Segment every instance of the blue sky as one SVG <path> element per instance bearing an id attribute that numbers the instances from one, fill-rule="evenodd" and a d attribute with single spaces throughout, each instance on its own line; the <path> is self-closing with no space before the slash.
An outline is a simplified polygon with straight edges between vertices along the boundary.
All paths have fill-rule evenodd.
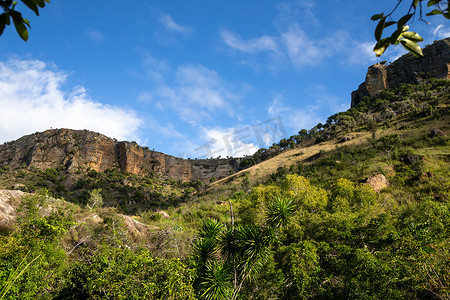
<path id="1" fill-rule="evenodd" d="M 13 27 L 8 27 L 0 38 L 0 142 L 14 140 L 24 135 L 52 128 L 90 129 L 120 140 L 137 141 L 140 145 L 179 157 L 241 156 L 295 134 L 302 128 L 309 129 L 332 114 L 349 108 L 350 94 L 364 79 L 368 66 L 382 60 L 392 61 L 404 53 L 401 47 L 390 48 L 380 59 L 373 54 L 375 22 L 369 20 L 373 14 L 392 9 L 395 0 L 374 1 L 278 1 L 171 1 L 83 1 L 67 0 L 52 2 L 41 11 L 41 17 L 36 17 L 20 3 L 18 7 L 31 22 L 30 39 L 25 43 L 19 38 Z M 443 17 L 429 17 L 429 25 L 416 21 L 410 29 L 420 32 L 425 39 L 423 46 L 450 35 L 450 28 Z"/>

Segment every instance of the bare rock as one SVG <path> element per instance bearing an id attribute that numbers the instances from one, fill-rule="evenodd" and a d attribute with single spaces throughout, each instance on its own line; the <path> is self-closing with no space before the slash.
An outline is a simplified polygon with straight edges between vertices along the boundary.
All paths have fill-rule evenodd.
<path id="1" fill-rule="evenodd" d="M 433 137 L 440 136 L 447 137 L 446 133 L 440 129 L 436 128 L 435 128 L 431 130 L 429 136 L 433 138 Z"/>
<path id="2" fill-rule="evenodd" d="M 424 56 L 419 58 L 409 53 L 404 55 L 389 65 L 379 64 L 379 63 L 369 67 L 365 80 L 351 95 L 351 107 L 355 107 L 365 96 L 372 98 L 377 96 L 384 90 L 388 88 L 396 88 L 402 83 L 407 83 L 418 84 L 425 78 L 429 76 L 436 78 L 445 78 L 450 79 L 450 37 L 442 40 L 437 41 L 423 49 Z"/>
<path id="3" fill-rule="evenodd" d="M 129 216 L 125 215 L 118 215 L 123 218 L 124 224 L 127 230 L 133 237 L 138 238 L 145 237 L 143 236 L 147 235 L 148 231 L 152 229 L 158 229 L 158 227 L 154 226 L 150 226 L 142 223 Z"/>
<path id="4" fill-rule="evenodd" d="M 157 214 L 161 215 L 161 218 L 169 218 L 170 216 L 167 212 L 163 211 L 158 211 Z"/>
<path id="5" fill-rule="evenodd" d="M 74 177 L 78 171 L 85 172 L 90 169 L 100 172 L 110 169 L 120 169 L 121 171 L 138 175 L 157 174 L 164 177 L 185 182 L 200 180 L 208 183 L 211 178 L 222 178 L 228 176 L 231 170 L 235 172 L 239 169 L 240 158 L 214 159 L 204 159 L 192 160 L 179 158 L 150 150 L 146 147 L 141 147 L 136 142 L 117 141 L 101 134 L 86 130 L 53 129 L 25 136 L 17 140 L 0 145 L 0 167 L 8 166 L 14 168 L 32 167 L 42 170 L 49 168 L 63 169 Z M 72 184 L 69 180 L 66 184 Z"/>
<path id="6" fill-rule="evenodd" d="M 384 188 L 388 187 L 390 185 L 389 182 L 386 177 L 382 174 L 377 174 L 367 179 L 366 183 L 373 187 L 373 189 L 377 192 L 378 192 Z"/>
<path id="7" fill-rule="evenodd" d="M 350 141 L 350 140 L 353 138 L 349 136 L 345 136 L 343 137 L 338 140 L 338 143 L 342 143 Z"/>
<path id="8" fill-rule="evenodd" d="M 0 190 L 0 225 L 10 225 L 15 219 L 17 214 L 16 209 L 19 203 L 20 203 L 20 199 L 25 193 L 21 191 L 17 190 Z"/>

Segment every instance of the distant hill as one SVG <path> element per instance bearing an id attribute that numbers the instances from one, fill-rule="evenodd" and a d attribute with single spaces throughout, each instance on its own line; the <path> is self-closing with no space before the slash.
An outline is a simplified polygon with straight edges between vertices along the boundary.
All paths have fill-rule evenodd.
<path id="1" fill-rule="evenodd" d="M 238 169 L 239 159 L 183 159 L 150 150 L 146 147 L 141 147 L 134 142 L 120 141 L 115 140 L 98 133 L 86 130 L 52 129 L 25 136 L 17 140 L 0 145 L 0 167 L 7 166 L 14 169 L 21 167 L 32 167 L 42 170 L 50 168 L 62 168 L 69 173 L 84 172 L 91 170 L 99 172 L 116 168 L 124 172 L 137 175 L 143 175 L 154 174 L 175 180 L 186 182 L 200 180 L 207 182 L 212 178 L 223 178 Z"/>

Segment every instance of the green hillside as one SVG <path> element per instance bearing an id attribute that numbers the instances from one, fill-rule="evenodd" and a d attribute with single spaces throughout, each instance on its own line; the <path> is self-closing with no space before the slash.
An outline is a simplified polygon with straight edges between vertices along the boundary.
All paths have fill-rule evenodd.
<path id="1" fill-rule="evenodd" d="M 386 90 L 374 99 L 366 98 L 355 107 L 329 117 L 326 123 L 283 140 L 268 149 L 261 149 L 244 163 L 241 171 L 206 186 L 200 182 L 183 183 L 156 176 L 142 176 L 122 173 L 117 170 L 79 174 L 76 184 L 68 188 L 64 171 L 56 169 L 5 168 L 0 171 L 0 189 L 14 188 L 34 193 L 3 202 L 0 212 L 7 212 L 7 205 L 18 208 L 16 220 L 0 222 L 0 299 L 306 299 L 450 299 L 450 141 L 450 80 L 430 78 L 418 85 L 404 84 L 395 89 Z"/>

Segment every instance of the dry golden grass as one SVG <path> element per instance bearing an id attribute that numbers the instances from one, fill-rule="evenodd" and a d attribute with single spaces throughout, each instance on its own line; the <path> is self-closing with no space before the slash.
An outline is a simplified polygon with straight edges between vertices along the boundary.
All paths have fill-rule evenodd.
<path id="1" fill-rule="evenodd" d="M 371 132 L 352 132 L 344 135 L 351 138 L 350 140 L 342 143 L 337 142 L 343 137 L 340 136 L 335 139 L 306 147 L 297 147 L 293 149 L 288 149 L 276 156 L 244 170 L 212 183 L 206 190 L 208 192 L 227 190 L 240 189 L 243 180 L 247 173 L 251 184 L 253 186 L 266 182 L 269 178 L 271 174 L 275 173 L 279 167 L 284 167 L 289 168 L 294 165 L 311 163 L 311 157 L 318 154 L 320 151 L 327 152 L 339 149 L 344 146 L 360 145 L 363 147 L 368 145 L 368 139 L 372 137 Z M 429 133 L 431 128 L 439 128 L 448 134 L 450 129 L 448 118 L 446 117 L 430 122 L 426 122 L 426 126 L 415 121 L 407 121 L 402 119 L 398 119 L 387 129 L 379 129 L 376 133 L 377 139 L 383 136 L 393 134 L 418 136 Z M 419 151 L 421 154 L 436 155 L 449 155 L 449 149 L 424 148 Z"/>
<path id="2" fill-rule="evenodd" d="M 208 191 L 219 190 L 225 186 L 229 188 L 235 185 L 239 185 L 240 186 L 245 174 L 249 174 L 249 179 L 252 185 L 256 185 L 267 181 L 270 175 L 277 171 L 278 167 L 284 167 L 288 168 L 299 163 L 304 164 L 309 164 L 308 159 L 322 151 L 326 152 L 336 150 L 344 146 L 353 145 L 367 145 L 367 139 L 372 135 L 367 132 L 357 132 L 345 135 L 351 138 L 350 140 L 342 143 L 338 143 L 337 140 L 332 140 L 306 147 L 297 147 L 293 149 L 288 149 L 276 156 L 244 170 L 217 181 L 213 183 L 209 186 Z"/>

